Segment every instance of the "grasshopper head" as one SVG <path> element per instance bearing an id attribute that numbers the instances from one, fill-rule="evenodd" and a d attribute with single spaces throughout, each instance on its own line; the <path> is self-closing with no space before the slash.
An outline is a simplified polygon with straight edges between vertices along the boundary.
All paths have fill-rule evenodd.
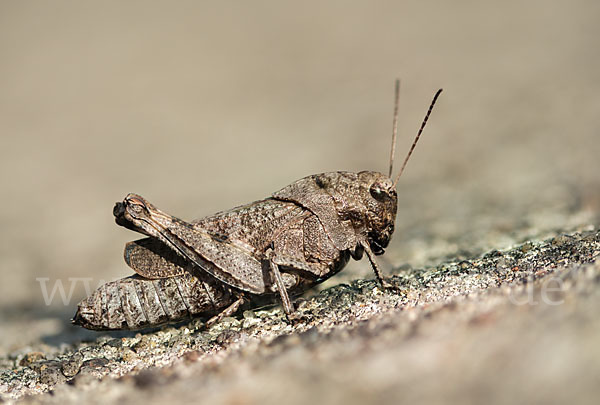
<path id="1" fill-rule="evenodd" d="M 359 196 L 365 209 L 362 214 L 368 242 L 371 248 L 375 254 L 383 254 L 389 242 L 394 231 L 394 225 L 396 217 L 397 207 L 397 194 L 392 179 L 378 172 L 364 171 L 358 173 L 360 187 Z"/>
<path id="2" fill-rule="evenodd" d="M 350 221 L 359 243 L 368 242 L 374 254 L 383 254 L 393 233 L 397 207 L 397 194 L 392 179 L 381 173 L 370 171 L 364 171 L 359 173 L 345 172 L 333 172 L 317 174 L 300 180 L 275 194 L 276 198 L 286 198 L 299 203 L 316 212 L 325 225 L 332 220 L 327 209 L 319 210 L 321 206 L 331 204 L 336 213 L 336 217 L 343 221 Z"/>
<path id="3" fill-rule="evenodd" d="M 358 173 L 359 184 L 369 185 L 367 189 L 360 191 L 366 208 L 367 240 L 374 254 L 383 254 L 383 248 L 387 247 L 393 231 L 397 208 L 397 198 L 396 185 L 426 125 L 433 108 L 442 90 L 441 88 L 436 92 L 418 132 L 397 176 L 392 180 L 393 167 L 395 151 L 397 130 L 398 106 L 400 82 L 396 79 L 395 94 L 395 102 L 393 126 L 392 144 L 390 156 L 389 175 L 387 176 L 377 172 L 366 171 Z"/>

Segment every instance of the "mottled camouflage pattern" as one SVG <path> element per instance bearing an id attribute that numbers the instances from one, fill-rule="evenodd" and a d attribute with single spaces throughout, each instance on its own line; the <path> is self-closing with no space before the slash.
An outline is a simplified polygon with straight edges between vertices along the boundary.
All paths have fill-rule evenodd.
<path id="1" fill-rule="evenodd" d="M 231 293 L 229 288 L 211 277 L 187 272 L 179 276 L 152 280 L 136 275 L 107 283 L 102 286 L 91 295 L 80 303 L 73 322 L 89 329 L 98 330 L 138 329 L 156 326 L 169 322 L 173 322 L 195 316 L 211 317 L 231 305 L 237 299 Z"/>
<path id="2" fill-rule="evenodd" d="M 114 213 L 118 224 L 145 234 L 151 237 L 126 244 L 125 261 L 138 275 L 106 284 L 80 304 L 74 322 L 89 329 L 136 329 L 195 316 L 215 316 L 226 308 L 235 309 L 242 296 L 247 301 L 256 296 L 280 295 L 287 313 L 293 312 L 287 295 L 298 295 L 340 271 L 351 257 L 359 260 L 365 250 L 378 278 L 384 284 L 374 259 L 374 254 L 383 254 L 393 232 L 397 205 L 397 197 L 393 182 L 389 177 L 377 172 L 332 172 L 305 177 L 275 193 L 271 197 L 188 223 L 164 213 L 138 195 L 131 194 L 115 207 Z"/>

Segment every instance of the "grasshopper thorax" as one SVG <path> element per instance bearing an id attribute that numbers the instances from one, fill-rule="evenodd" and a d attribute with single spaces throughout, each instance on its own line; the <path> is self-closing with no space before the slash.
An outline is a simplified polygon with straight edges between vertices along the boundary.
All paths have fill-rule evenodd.
<path id="1" fill-rule="evenodd" d="M 340 171 L 317 174 L 300 179 L 272 195 L 276 198 L 294 202 L 313 212 L 317 216 L 336 247 L 340 250 L 362 251 L 362 246 L 367 242 L 376 254 L 383 254 L 383 250 L 388 244 L 394 229 L 397 206 L 397 196 L 392 179 L 382 173 L 370 171 L 364 171 L 357 173 Z"/>

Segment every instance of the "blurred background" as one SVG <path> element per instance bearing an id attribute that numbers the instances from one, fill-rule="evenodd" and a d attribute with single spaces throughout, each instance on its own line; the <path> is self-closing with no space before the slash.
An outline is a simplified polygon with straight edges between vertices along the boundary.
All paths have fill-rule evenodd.
<path id="1" fill-rule="evenodd" d="M 80 282 L 73 286 L 72 297 L 65 306 L 57 293 L 49 306 L 45 302 L 38 278 L 46 278 L 50 291 L 59 279 L 69 294 L 73 277 L 92 277 L 92 285 L 131 274 L 121 257 L 124 243 L 139 236 L 113 223 L 112 206 L 129 192 L 139 193 L 170 214 L 189 220 L 262 198 L 297 179 L 318 172 L 338 170 L 387 170 L 392 124 L 394 78 L 402 78 L 397 160 L 403 159 L 436 89 L 445 89 L 400 184 L 397 232 L 382 262 L 385 269 L 434 265 L 444 260 L 475 256 L 493 248 L 501 249 L 526 239 L 598 225 L 600 208 L 600 101 L 599 2 L 591 0 L 523 1 L 368 1 L 288 2 L 16 1 L 0 2 L 0 285 L 0 353 L 19 348 L 38 338 L 71 330 L 68 321 L 85 292 Z M 372 277 L 367 261 L 352 264 L 334 283 L 357 277 Z"/>

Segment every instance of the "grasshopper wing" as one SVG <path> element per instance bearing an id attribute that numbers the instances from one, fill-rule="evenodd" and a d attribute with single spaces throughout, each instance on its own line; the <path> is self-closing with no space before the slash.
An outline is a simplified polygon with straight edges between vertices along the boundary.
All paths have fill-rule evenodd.
<path id="1" fill-rule="evenodd" d="M 129 242 L 125 245 L 124 255 L 125 262 L 139 275 L 148 279 L 159 279 L 180 276 L 186 273 L 186 269 L 189 269 L 192 264 L 183 258 L 159 240 L 154 238 L 146 238 Z"/>
<path id="2" fill-rule="evenodd" d="M 118 224 L 150 236 L 150 240 L 142 242 L 137 241 L 127 247 L 125 255 L 127 263 L 139 274 L 149 278 L 158 278 L 171 277 L 180 273 L 182 267 L 186 271 L 191 271 L 185 264 L 193 264 L 192 268 L 199 268 L 227 284 L 238 289 L 259 295 L 273 292 L 272 287 L 273 282 L 265 252 L 283 230 L 312 214 L 296 203 L 269 198 L 242 206 L 191 222 L 187 222 L 162 212 L 142 197 L 131 193 L 115 207 L 114 213 Z M 174 253 L 164 252 L 165 248 Z"/>
<path id="3" fill-rule="evenodd" d="M 174 244 L 166 243 L 154 237 L 146 238 L 127 243 L 125 248 L 124 257 L 127 264 L 139 275 L 148 279 L 162 279 L 180 276 L 186 273 L 192 273 L 199 268 L 234 287 L 255 293 L 265 292 L 265 285 L 262 275 L 262 268 L 259 262 L 242 249 L 220 242 L 201 232 L 197 232 Z"/>

